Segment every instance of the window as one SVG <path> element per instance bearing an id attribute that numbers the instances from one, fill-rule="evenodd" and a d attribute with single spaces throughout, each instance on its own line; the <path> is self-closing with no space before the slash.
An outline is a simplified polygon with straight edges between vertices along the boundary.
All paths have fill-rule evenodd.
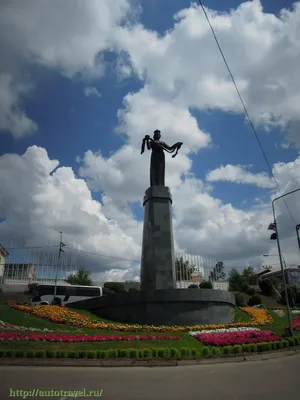
<path id="1" fill-rule="evenodd" d="M 49 295 L 53 295 L 54 293 L 54 286 L 48 285 L 44 285 L 42 286 L 38 286 L 37 289 L 40 296 Z"/>
<path id="2" fill-rule="evenodd" d="M 99 288 L 91 287 L 77 287 L 76 290 L 76 296 L 81 297 L 95 297 L 100 296 L 100 292 Z"/>

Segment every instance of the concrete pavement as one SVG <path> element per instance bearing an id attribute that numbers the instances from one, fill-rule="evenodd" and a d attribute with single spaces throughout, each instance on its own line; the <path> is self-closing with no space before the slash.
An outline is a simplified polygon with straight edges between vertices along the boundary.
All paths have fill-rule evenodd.
<path id="1" fill-rule="evenodd" d="M 256 400 L 260 398 L 267 400 L 279 400 L 298 397 L 300 385 L 299 380 L 300 354 L 290 357 L 278 358 L 265 361 L 256 361 L 241 363 L 209 364 L 178 367 L 155 367 L 151 368 L 139 367 L 131 368 L 121 367 L 117 368 L 69 367 L 30 367 L 0 366 L 0 400 L 23 398 L 32 399 L 76 399 L 85 400 L 94 398 L 73 393 L 59 393 L 54 391 L 72 391 L 89 390 L 102 391 L 101 398 L 110 400 L 114 399 L 131 400 L 180 400 L 185 399 L 192 400 L 196 399 L 233 400 Z M 22 397 L 20 390 L 34 391 L 41 390 L 40 395 Z M 46 396 L 45 390 L 52 391 L 52 396 Z"/>

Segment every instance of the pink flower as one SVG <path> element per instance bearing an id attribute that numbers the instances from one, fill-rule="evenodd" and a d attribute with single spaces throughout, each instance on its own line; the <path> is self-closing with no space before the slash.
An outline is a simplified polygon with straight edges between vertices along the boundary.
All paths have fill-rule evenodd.
<path id="1" fill-rule="evenodd" d="M 215 346 L 222 346 L 240 344 L 246 344 L 263 342 L 267 342 L 281 340 L 281 337 L 275 336 L 273 332 L 269 331 L 243 331 L 241 332 L 233 332 L 215 333 L 211 334 L 207 333 L 194 335 L 195 338 L 205 344 Z"/>

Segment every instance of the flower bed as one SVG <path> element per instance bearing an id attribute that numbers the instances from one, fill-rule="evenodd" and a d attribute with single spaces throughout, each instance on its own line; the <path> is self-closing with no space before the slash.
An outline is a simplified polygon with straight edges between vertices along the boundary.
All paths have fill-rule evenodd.
<path id="1" fill-rule="evenodd" d="M 84 328 L 95 329 L 130 332 L 140 331 L 149 332 L 153 331 L 160 332 L 171 332 L 198 331 L 217 329 L 226 329 L 235 327 L 256 326 L 273 323 L 272 317 L 269 315 L 268 310 L 262 309 L 254 309 L 247 307 L 240 309 L 249 314 L 251 318 L 251 321 L 245 322 L 217 325 L 176 326 L 155 326 L 132 324 L 110 323 L 102 321 L 98 321 L 79 313 L 65 307 L 44 305 L 35 306 L 13 305 L 11 307 L 17 310 L 24 311 L 49 320 L 50 321 L 55 323 L 66 324 L 73 326 Z"/>
<path id="2" fill-rule="evenodd" d="M 191 331 L 188 333 L 192 336 L 196 336 L 194 335 L 209 333 L 209 334 L 224 333 L 236 332 L 253 331 L 260 331 L 260 329 L 259 328 L 245 327 L 239 327 L 237 328 L 232 328 L 224 329 L 226 328 L 220 329 L 207 330 L 195 331 Z"/>
<path id="3" fill-rule="evenodd" d="M 266 342 L 276 341 L 280 341 L 282 337 L 275 336 L 273 332 L 267 331 L 247 330 L 249 331 L 233 332 L 211 333 L 198 333 L 195 335 L 193 335 L 196 339 L 207 345 L 214 346 L 220 346 L 237 345 L 257 343 Z"/>
<path id="4" fill-rule="evenodd" d="M 0 333 L 0 341 L 37 341 L 60 342 L 93 342 L 116 341 L 134 341 L 138 340 L 142 341 L 153 340 L 182 340 L 182 336 L 171 336 L 159 335 L 151 336 L 153 335 L 135 336 L 115 336 L 93 335 L 77 335 L 55 334 L 32 334 L 10 333 L 6 332 L 4 333 Z"/>
<path id="5" fill-rule="evenodd" d="M 38 328 L 28 327 L 17 325 L 11 324 L 4 321 L 0 320 L 0 330 L 5 330 L 22 331 L 41 332 L 46 332 L 50 333 L 55 332 L 63 332 L 65 333 L 70 332 L 72 331 L 58 329 L 52 330 L 51 330 L 47 328 Z M 80 332 L 81 330 L 79 329 L 75 331 Z M 73 330 L 72 333 L 74 333 L 75 332 Z"/>

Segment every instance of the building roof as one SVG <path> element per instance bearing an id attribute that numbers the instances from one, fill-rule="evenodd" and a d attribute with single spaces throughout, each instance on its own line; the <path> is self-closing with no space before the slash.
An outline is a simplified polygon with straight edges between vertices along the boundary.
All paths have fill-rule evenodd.
<path id="1" fill-rule="evenodd" d="M 0 253 L 5 257 L 7 257 L 9 254 L 7 250 L 5 249 L 3 245 L 2 246 L 0 242 Z"/>

